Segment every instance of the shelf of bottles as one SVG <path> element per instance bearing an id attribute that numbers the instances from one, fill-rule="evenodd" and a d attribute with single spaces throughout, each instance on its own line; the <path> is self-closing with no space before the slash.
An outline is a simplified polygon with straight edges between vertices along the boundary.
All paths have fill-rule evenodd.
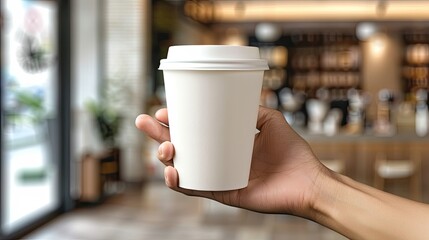
<path id="1" fill-rule="evenodd" d="M 345 125 L 348 103 L 348 94 L 350 89 L 361 89 L 361 76 L 360 72 L 361 58 L 361 52 L 358 41 L 354 34 L 334 33 L 325 33 L 321 34 L 294 34 L 282 36 L 278 41 L 269 43 L 260 42 L 255 38 L 250 37 L 249 44 L 260 47 L 261 57 L 267 59 L 271 69 L 265 73 L 264 80 L 264 88 L 261 95 L 261 104 L 271 108 L 275 108 L 288 113 L 293 112 L 298 114 L 298 120 L 301 119 L 301 125 L 307 121 L 306 101 L 313 98 L 322 98 L 331 104 L 329 108 L 340 108 L 344 114 L 343 115 L 342 124 Z"/>
<path id="2" fill-rule="evenodd" d="M 404 60 L 402 70 L 402 75 L 405 95 L 406 94 L 413 97 L 419 89 L 424 89 L 429 90 L 429 33 L 419 33 L 411 32 L 404 34 L 404 41 L 405 45 L 404 50 Z"/>
<path id="3" fill-rule="evenodd" d="M 360 52 L 358 42 L 352 35 L 336 34 L 325 34 L 323 35 L 304 35 L 292 36 L 292 45 L 290 49 L 290 56 L 291 64 L 289 69 L 290 75 L 290 84 L 294 89 L 305 91 L 311 97 L 315 97 L 318 88 L 325 88 L 329 90 L 331 98 L 346 98 L 348 88 L 360 88 Z"/>

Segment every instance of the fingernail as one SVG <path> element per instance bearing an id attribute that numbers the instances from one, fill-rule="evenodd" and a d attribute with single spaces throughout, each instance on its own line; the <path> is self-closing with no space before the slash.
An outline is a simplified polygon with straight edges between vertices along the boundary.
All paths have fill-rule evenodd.
<path id="1" fill-rule="evenodd" d="M 161 145 L 158 149 L 158 154 L 161 159 L 163 156 L 163 148 Z"/>
<path id="2" fill-rule="evenodd" d="M 165 184 L 169 187 L 170 186 L 170 182 L 167 176 L 165 174 Z"/>

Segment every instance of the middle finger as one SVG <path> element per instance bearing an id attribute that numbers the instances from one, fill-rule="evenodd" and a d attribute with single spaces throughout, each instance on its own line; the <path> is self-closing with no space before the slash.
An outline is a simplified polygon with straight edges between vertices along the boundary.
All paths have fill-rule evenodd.
<path id="1" fill-rule="evenodd" d="M 173 166 L 174 148 L 171 142 L 167 141 L 166 141 L 162 143 L 161 143 L 158 149 L 158 156 L 157 156 L 160 161 L 167 166 Z"/>

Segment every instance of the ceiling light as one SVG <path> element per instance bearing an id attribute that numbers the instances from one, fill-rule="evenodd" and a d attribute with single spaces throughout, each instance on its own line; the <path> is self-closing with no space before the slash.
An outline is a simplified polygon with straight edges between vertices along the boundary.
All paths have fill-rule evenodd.
<path id="1" fill-rule="evenodd" d="M 272 23 L 260 23 L 256 25 L 255 30 L 255 35 L 258 40 L 264 42 L 274 42 L 278 40 L 281 36 L 282 32 L 281 28 L 277 25 Z"/>
<path id="2" fill-rule="evenodd" d="M 377 26 L 373 23 L 369 22 L 362 22 L 364 23 L 359 23 L 356 27 L 356 35 L 359 40 L 364 41 L 368 40 L 371 37 L 378 32 Z"/>

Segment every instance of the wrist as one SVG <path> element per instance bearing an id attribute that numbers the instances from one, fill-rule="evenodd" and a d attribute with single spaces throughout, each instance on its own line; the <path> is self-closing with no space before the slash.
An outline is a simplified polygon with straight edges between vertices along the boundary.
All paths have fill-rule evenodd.
<path id="1" fill-rule="evenodd" d="M 341 175 L 330 170 L 323 166 L 321 166 L 321 169 L 315 178 L 314 183 L 311 189 L 306 217 L 317 222 L 320 222 L 327 219 L 331 217 L 335 209 L 335 202 L 337 201 L 337 197 L 340 193 L 341 189 Z"/>
<path id="2" fill-rule="evenodd" d="M 425 239 L 426 235 L 427 216 L 429 215 L 429 209 L 426 205 L 408 200 L 373 188 L 331 171 L 323 167 L 315 180 L 311 193 L 306 217 L 340 233 L 349 238 L 354 239 Z M 410 221 L 402 216 L 413 216 L 413 221 Z"/>

